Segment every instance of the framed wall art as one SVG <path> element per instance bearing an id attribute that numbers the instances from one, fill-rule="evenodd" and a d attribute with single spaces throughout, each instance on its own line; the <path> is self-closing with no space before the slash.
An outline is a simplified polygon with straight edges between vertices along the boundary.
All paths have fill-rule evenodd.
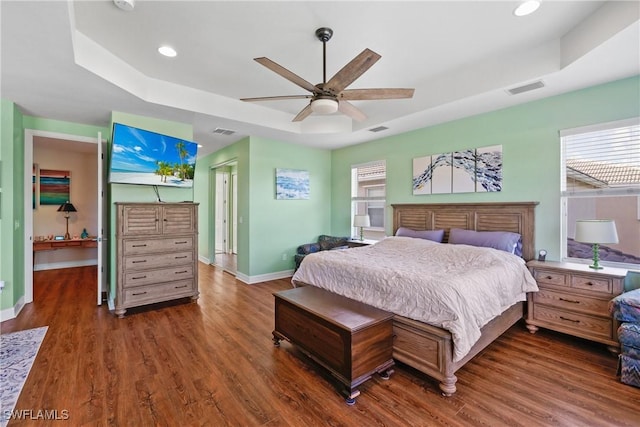
<path id="1" fill-rule="evenodd" d="M 285 169 L 276 168 L 276 200 L 283 200 L 309 199 L 309 173 L 307 170 Z"/>
<path id="2" fill-rule="evenodd" d="M 60 205 L 71 199 L 70 198 L 70 171 L 66 171 L 45 169 L 39 169 L 40 180 L 39 197 L 40 205 Z"/>
<path id="3" fill-rule="evenodd" d="M 496 192 L 502 190 L 502 145 L 496 145 L 480 148 L 463 150 L 450 153 L 434 154 L 413 159 L 413 195 L 482 192 Z"/>

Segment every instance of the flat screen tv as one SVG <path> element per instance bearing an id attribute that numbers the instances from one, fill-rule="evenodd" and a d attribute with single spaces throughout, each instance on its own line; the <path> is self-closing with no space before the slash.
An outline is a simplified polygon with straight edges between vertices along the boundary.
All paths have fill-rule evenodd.
<path id="1" fill-rule="evenodd" d="M 188 188 L 192 188 L 198 145 L 193 142 L 117 123 L 114 123 L 109 178 L 109 183 L 130 184 L 136 184 Z"/>

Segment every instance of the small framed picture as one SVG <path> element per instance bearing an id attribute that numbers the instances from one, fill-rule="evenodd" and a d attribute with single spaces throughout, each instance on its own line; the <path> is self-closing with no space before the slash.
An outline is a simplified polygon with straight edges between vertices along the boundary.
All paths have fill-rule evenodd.
<path id="1" fill-rule="evenodd" d="M 58 235 L 57 234 L 54 238 L 54 240 L 64 240 L 64 236 Z"/>

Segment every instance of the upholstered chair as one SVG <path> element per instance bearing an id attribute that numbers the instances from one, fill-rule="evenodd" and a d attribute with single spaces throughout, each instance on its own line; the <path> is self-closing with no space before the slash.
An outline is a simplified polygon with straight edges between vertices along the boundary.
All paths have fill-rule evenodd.
<path id="1" fill-rule="evenodd" d="M 622 322 L 618 329 L 618 338 L 621 345 L 621 353 L 619 357 L 618 373 L 623 383 L 638 387 L 640 387 L 640 288 L 632 291 L 624 293 L 613 299 L 610 303 L 609 308 L 613 315 L 618 321 Z"/>
<path id="2" fill-rule="evenodd" d="M 348 241 L 351 237 L 320 235 L 317 242 L 303 244 L 298 247 L 294 257 L 295 261 L 295 270 L 297 270 L 302 262 L 305 256 L 309 254 L 325 250 L 343 249 L 348 248 Z"/>

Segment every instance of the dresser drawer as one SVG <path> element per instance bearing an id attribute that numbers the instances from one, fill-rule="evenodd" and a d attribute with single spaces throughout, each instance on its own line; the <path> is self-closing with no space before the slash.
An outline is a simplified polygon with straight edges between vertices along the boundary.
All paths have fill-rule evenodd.
<path id="1" fill-rule="evenodd" d="M 193 281 L 187 280 L 144 286 L 128 288 L 124 290 L 124 304 L 132 306 L 144 304 L 146 302 L 155 302 L 168 300 L 178 298 L 182 296 L 189 296 L 193 295 Z"/>
<path id="2" fill-rule="evenodd" d="M 546 289 L 541 289 L 537 292 L 533 293 L 533 299 L 535 304 L 542 304 L 563 309 L 567 311 L 573 311 L 607 317 L 609 316 L 608 307 L 608 300 L 604 300 L 595 298 L 591 298 L 587 296 L 558 292 Z"/>
<path id="3" fill-rule="evenodd" d="M 187 279 L 193 278 L 193 265 L 182 265 L 167 268 L 129 272 L 125 273 L 123 287 L 125 288 L 157 283 Z"/>
<path id="4" fill-rule="evenodd" d="M 159 252 L 164 252 L 186 250 L 191 250 L 194 246 L 194 240 L 192 236 L 188 236 L 184 237 L 136 240 L 128 239 L 123 242 L 124 250 L 124 255 L 126 256 Z"/>
<path id="5" fill-rule="evenodd" d="M 611 340 L 612 336 L 613 322 L 611 318 L 597 317 L 576 313 L 541 305 L 542 304 L 535 304 L 534 309 L 534 320 L 543 322 L 557 326 L 556 329 L 562 332 L 570 331 L 577 336 L 602 338 Z"/>
<path id="6" fill-rule="evenodd" d="M 126 257 L 124 260 L 125 270 L 129 271 L 152 268 L 157 267 L 179 265 L 193 263 L 193 251 L 187 251 L 185 252 L 164 253 L 158 254 L 150 254 Z"/>
<path id="7" fill-rule="evenodd" d="M 568 275 L 564 273 L 552 270 L 536 269 L 534 272 L 534 277 L 536 281 L 540 284 L 546 284 L 558 286 L 570 286 Z"/>
<path id="8" fill-rule="evenodd" d="M 589 276 L 585 276 L 574 274 L 571 277 L 571 287 L 573 288 L 587 290 L 595 292 L 601 292 L 609 294 L 613 293 L 612 292 L 612 283 L 610 279 L 604 278 L 596 278 Z"/>

